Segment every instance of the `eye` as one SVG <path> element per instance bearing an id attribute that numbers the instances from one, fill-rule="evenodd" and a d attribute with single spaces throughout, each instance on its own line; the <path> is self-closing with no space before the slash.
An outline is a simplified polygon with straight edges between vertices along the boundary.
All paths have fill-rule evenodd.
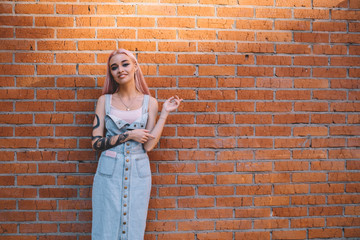
<path id="1" fill-rule="evenodd" d="M 117 66 L 112 66 L 111 69 L 113 71 L 117 69 L 119 67 Z"/>
<path id="2" fill-rule="evenodd" d="M 124 66 L 122 67 L 126 67 L 130 64 L 126 63 L 122 65 Z"/>

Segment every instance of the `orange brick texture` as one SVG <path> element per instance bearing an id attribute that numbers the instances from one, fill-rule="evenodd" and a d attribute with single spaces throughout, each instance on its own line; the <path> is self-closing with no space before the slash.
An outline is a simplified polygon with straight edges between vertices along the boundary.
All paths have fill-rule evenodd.
<path id="1" fill-rule="evenodd" d="M 175 93 L 185 100 L 177 111 L 170 115 L 157 148 L 150 153 L 153 182 L 145 240 L 160 240 L 305 239 L 360 239 L 360 114 L 360 0 L 354 0 L 53 0 L 19 0 L 0 2 L 0 240 L 90 240 L 91 222 L 91 187 L 97 164 L 97 155 L 91 148 L 90 139 L 96 99 L 100 96 L 105 74 L 107 56 L 115 48 L 126 48 L 136 53 L 152 94 L 161 102 Z"/>

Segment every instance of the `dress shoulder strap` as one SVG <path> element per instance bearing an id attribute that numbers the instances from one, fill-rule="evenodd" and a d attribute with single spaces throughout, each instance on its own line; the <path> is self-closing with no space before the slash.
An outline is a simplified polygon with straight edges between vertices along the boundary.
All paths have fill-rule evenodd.
<path id="1" fill-rule="evenodd" d="M 143 113 L 149 112 L 148 111 L 149 99 L 149 95 L 144 95 L 143 106 L 144 106 L 143 109 Z"/>
<path id="2" fill-rule="evenodd" d="M 106 94 L 105 97 L 106 97 L 105 100 L 105 107 L 106 115 L 109 115 L 110 113 L 110 108 L 111 96 L 113 95 L 109 94 Z"/>

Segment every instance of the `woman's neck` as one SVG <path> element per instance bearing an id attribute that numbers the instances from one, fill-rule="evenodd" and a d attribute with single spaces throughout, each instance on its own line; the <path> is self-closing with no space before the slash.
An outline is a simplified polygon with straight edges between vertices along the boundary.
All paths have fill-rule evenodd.
<path id="1" fill-rule="evenodd" d="M 116 92 L 113 94 L 121 96 L 122 99 L 131 99 L 142 93 L 140 93 L 137 89 L 136 90 L 135 83 L 132 81 L 127 84 L 121 85 L 120 85 Z"/>

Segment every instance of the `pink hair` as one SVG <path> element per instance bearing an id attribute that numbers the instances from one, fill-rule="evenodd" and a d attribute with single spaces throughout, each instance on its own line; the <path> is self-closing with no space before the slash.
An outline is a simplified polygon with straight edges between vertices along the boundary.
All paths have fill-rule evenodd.
<path id="1" fill-rule="evenodd" d="M 135 86 L 138 91 L 144 94 L 150 95 L 150 91 L 149 90 L 142 72 L 135 56 L 129 51 L 121 48 L 112 52 L 109 57 L 107 63 L 107 73 L 105 81 L 102 92 L 104 94 L 111 94 L 115 93 L 119 86 L 119 85 L 114 79 L 111 73 L 110 66 L 109 67 L 111 58 L 117 54 L 124 54 L 128 56 L 134 63 L 137 67 L 137 69 L 134 76 L 135 82 Z"/>

